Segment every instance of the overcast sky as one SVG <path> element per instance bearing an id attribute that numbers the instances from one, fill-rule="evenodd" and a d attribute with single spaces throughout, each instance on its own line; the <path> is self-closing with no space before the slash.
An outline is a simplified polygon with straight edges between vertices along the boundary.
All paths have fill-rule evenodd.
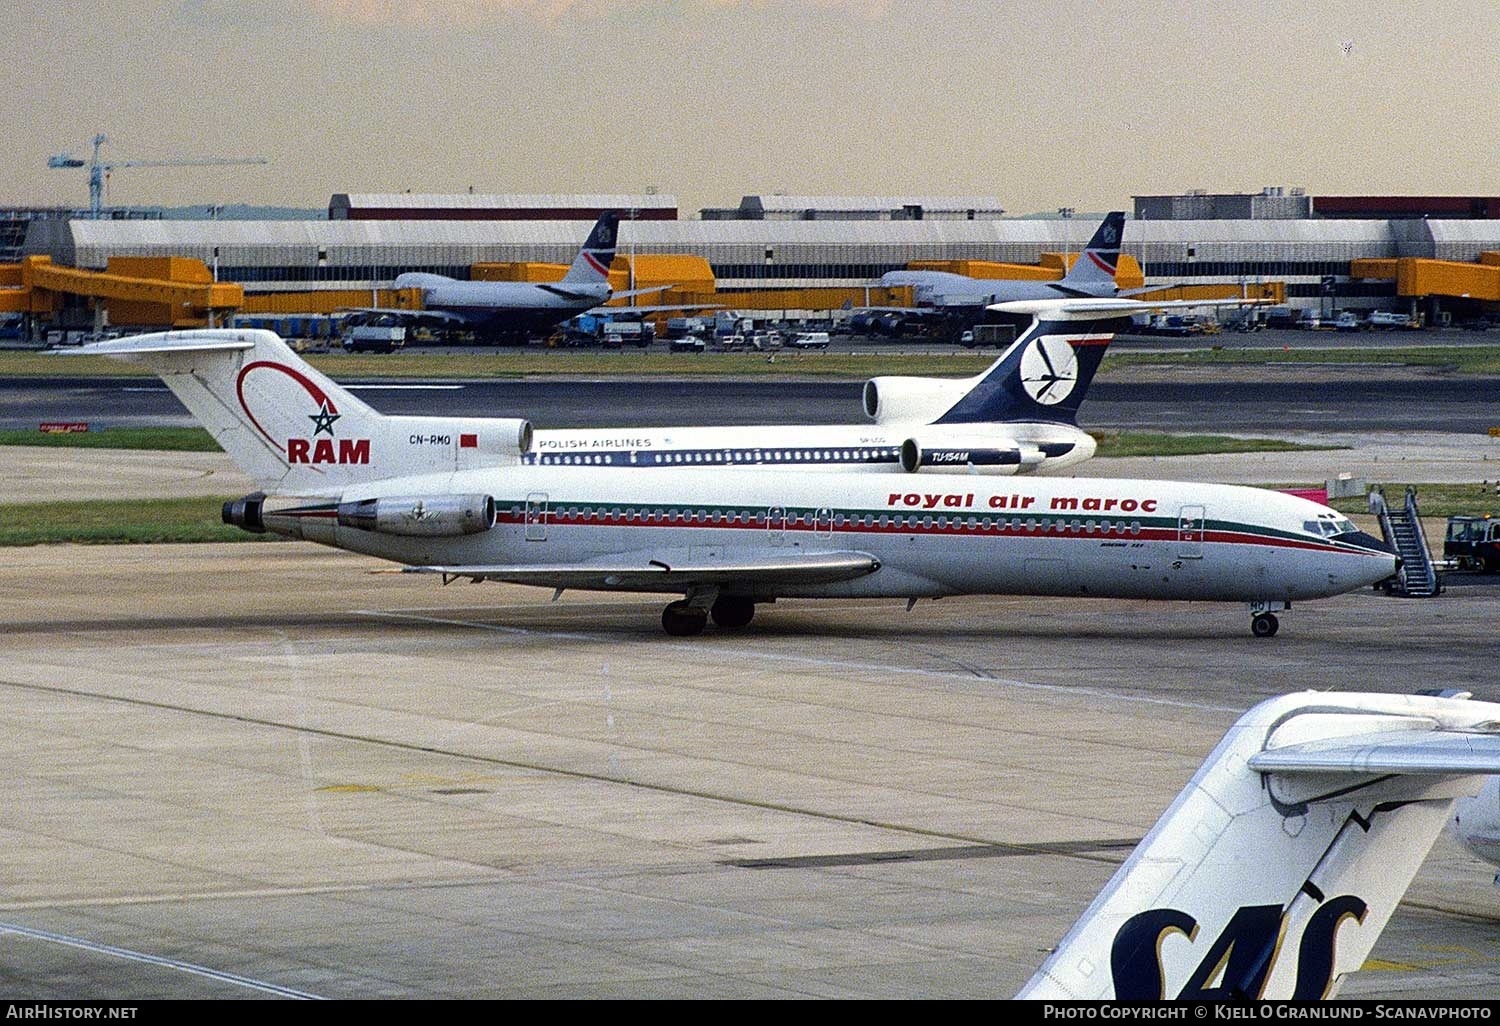
<path id="1" fill-rule="evenodd" d="M 323 207 L 334 192 L 661 192 L 676 195 L 685 215 L 754 193 L 987 195 L 1015 214 L 1071 207 L 1090 212 L 1126 206 L 1130 196 L 1187 190 L 1254 191 L 1265 185 L 1303 186 L 1311 193 L 1499 194 L 1500 21 L 1494 1 L 1398 3 L 984 2 L 977 0 L 202 0 L 3 0 L 0 64 L 12 89 L 0 111 L 0 204 L 84 204 L 86 172 L 46 168 L 47 156 L 68 149 L 81 156 L 95 131 L 110 136 L 115 160 L 263 155 L 266 167 L 119 169 L 111 178 L 109 202 L 140 205 L 236 202 Z"/>

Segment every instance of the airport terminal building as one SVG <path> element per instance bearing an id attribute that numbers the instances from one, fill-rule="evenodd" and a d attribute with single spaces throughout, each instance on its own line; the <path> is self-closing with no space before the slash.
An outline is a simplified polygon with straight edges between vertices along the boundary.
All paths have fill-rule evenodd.
<path id="1" fill-rule="evenodd" d="M 805 291 L 797 305 L 814 305 L 825 292 L 834 310 L 887 273 L 917 261 L 1037 264 L 1045 253 L 1078 253 L 1103 215 L 1005 218 L 997 200 L 987 197 L 744 197 L 739 207 L 704 210 L 701 219 L 681 219 L 674 197 L 655 195 L 517 197 L 338 194 L 331 200 L 328 219 L 258 221 L 37 219 L 29 222 L 22 252 L 70 268 L 104 272 L 115 258 L 190 258 L 211 269 L 215 281 L 239 283 L 247 294 L 305 294 L 311 307 L 316 292 L 389 289 L 398 274 L 421 270 L 469 280 L 478 265 L 569 262 L 598 210 L 623 209 L 616 258 L 681 254 L 705 260 L 719 292 Z M 1289 305 L 1404 310 L 1432 319 L 1475 316 L 1500 299 L 1500 219 L 1455 217 L 1461 212 L 1491 212 L 1483 199 L 1368 198 L 1365 207 L 1390 216 L 1358 217 L 1360 203 L 1344 196 L 1330 206 L 1334 216 L 1318 216 L 1318 198 L 1265 192 L 1247 196 L 1137 197 L 1137 218 L 1126 223 L 1122 251 L 1138 263 L 1149 286 L 1283 284 Z M 1453 282 L 1450 264 L 1474 268 L 1475 282 Z"/>

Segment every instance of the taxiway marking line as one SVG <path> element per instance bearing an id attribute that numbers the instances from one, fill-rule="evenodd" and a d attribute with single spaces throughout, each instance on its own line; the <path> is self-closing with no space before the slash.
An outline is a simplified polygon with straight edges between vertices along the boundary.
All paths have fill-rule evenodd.
<path id="1" fill-rule="evenodd" d="M 0 923 L 0 934 L 10 934 L 70 947 L 188 973 L 277 996 L 303 1000 L 323 1000 L 317 995 L 178 960 L 13 924 Z"/>

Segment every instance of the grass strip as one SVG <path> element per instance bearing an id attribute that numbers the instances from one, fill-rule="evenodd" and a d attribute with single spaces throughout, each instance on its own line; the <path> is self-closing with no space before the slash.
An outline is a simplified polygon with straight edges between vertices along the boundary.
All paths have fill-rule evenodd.
<path id="1" fill-rule="evenodd" d="M 1094 433 L 1098 446 L 1096 455 L 1103 457 L 1171 456 L 1265 452 L 1315 451 L 1348 447 L 1340 446 L 1308 444 L 1268 438 L 1247 438 L 1212 435 L 1179 435 L 1149 432 L 1117 432 L 1113 433 Z"/>
<path id="2" fill-rule="evenodd" d="M 0 445 L 100 449 L 126 449 L 160 451 L 214 452 L 223 451 L 207 431 L 201 428 L 148 428 L 113 428 L 83 432 L 50 433 L 27 430 L 0 430 Z"/>
<path id="3" fill-rule="evenodd" d="M 1500 516 L 1500 496 L 1497 492 L 1497 482 L 1453 484 L 1392 482 L 1381 482 L 1388 502 L 1394 507 L 1403 507 L 1405 491 L 1409 484 L 1416 489 L 1419 512 L 1423 517 L 1444 518 L 1455 515 L 1486 515 Z M 1329 506 L 1346 514 L 1369 514 L 1368 498 L 1361 496 L 1356 498 L 1330 500 Z M 1371 482 L 1372 489 L 1378 483 Z"/>
<path id="4" fill-rule="evenodd" d="M 340 380 L 412 378 L 468 379 L 546 376 L 639 377 L 864 378 L 881 374 L 966 375 L 977 373 L 995 359 L 996 352 L 906 352 L 900 353 L 778 352 L 773 362 L 767 355 L 748 353 L 673 354 L 660 351 L 561 350 L 533 347 L 508 351 L 434 353 L 413 349 L 391 354 L 304 353 L 304 357 L 316 368 Z M 1500 375 L 1500 346 L 1417 345 L 1366 349 L 1318 348 L 1312 345 L 1277 348 L 1236 348 L 1233 343 L 1203 343 L 1210 348 L 1169 353 L 1132 353 L 1117 345 L 1105 359 L 1102 374 L 1114 367 L 1153 365 L 1176 366 L 1298 364 L 1397 365 L 1441 368 L 1470 375 Z M 0 353 L 0 376 L 154 376 L 146 368 L 102 357 L 67 357 L 31 351 L 4 351 Z"/>
<path id="5" fill-rule="evenodd" d="M 268 539 L 274 535 L 256 535 L 222 523 L 221 508 L 225 498 L 199 497 L 157 500 L 93 500 L 0 504 L 0 546 L 16 546 L 70 542 L 86 544 L 211 542 Z"/>
<path id="6" fill-rule="evenodd" d="M 1100 374 L 1113 367 L 1248 365 L 1362 365 L 1440 368 L 1458 374 L 1484 376 L 1500 374 L 1500 346 L 1409 346 L 1365 349 L 1315 348 L 1311 346 L 1289 346 L 1282 349 L 1245 347 L 1237 349 L 1231 342 L 1215 349 L 1216 343 L 1205 343 L 1209 348 L 1167 353 L 1138 353 L 1116 346 L 1105 358 Z"/>

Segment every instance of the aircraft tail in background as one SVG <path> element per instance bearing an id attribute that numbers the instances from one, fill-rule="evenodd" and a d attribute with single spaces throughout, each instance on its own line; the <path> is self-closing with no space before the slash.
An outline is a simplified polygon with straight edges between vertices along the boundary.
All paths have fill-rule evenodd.
<path id="1" fill-rule="evenodd" d="M 1077 413 L 1115 332 L 1129 319 L 1129 313 L 1108 308 L 1095 315 L 1072 312 L 1076 300 L 1038 300 L 1027 303 L 1002 304 L 991 308 L 1003 313 L 1028 314 L 1033 318 L 1020 335 L 986 370 L 969 379 L 878 377 L 867 382 L 863 396 L 865 413 L 877 423 L 917 422 L 950 425 L 1025 422 L 1076 424 Z"/>
<path id="2" fill-rule="evenodd" d="M 1347 974 L 1360 969 L 1459 798 L 1474 794 L 1500 767 L 1500 705 L 1461 698 L 1305 692 L 1262 702 L 1240 719 L 1018 997 L 1060 1000 L 1310 1000 L 1333 996 Z"/>
<path id="3" fill-rule="evenodd" d="M 568 283 L 607 283 L 610 266 L 615 255 L 619 216 L 616 211 L 605 211 L 598 219 L 561 282 Z"/>
<path id="4" fill-rule="evenodd" d="M 1059 284 L 1064 288 L 1077 290 L 1081 293 L 1102 296 L 1113 295 L 1125 220 L 1124 212 L 1116 211 L 1108 214 L 1096 231 L 1082 254 L 1077 258 Z"/>

